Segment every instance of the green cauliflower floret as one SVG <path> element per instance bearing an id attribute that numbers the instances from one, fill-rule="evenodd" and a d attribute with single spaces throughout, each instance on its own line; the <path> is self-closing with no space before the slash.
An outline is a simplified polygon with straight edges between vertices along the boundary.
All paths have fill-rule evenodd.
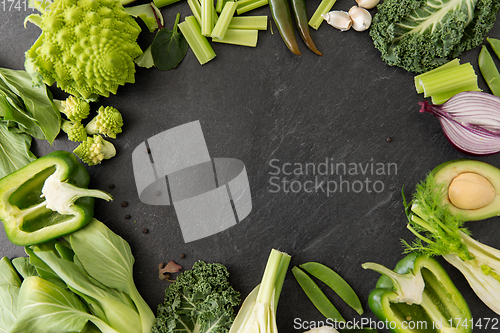
<path id="1" fill-rule="evenodd" d="M 84 141 L 73 151 L 82 161 L 90 166 L 100 164 L 102 160 L 106 159 L 110 159 L 116 155 L 116 150 L 113 144 L 105 140 L 99 135 L 94 135 L 93 137 L 89 137 Z"/>
<path id="2" fill-rule="evenodd" d="M 229 285 L 228 278 L 229 274 L 225 266 L 217 263 L 211 264 L 200 261 L 193 265 L 192 270 L 185 271 L 177 277 L 176 281 L 166 289 L 164 302 L 158 306 L 156 324 L 151 333 L 195 332 L 202 333 L 227 333 L 235 317 L 234 307 L 240 304 L 240 294 Z"/>
<path id="3" fill-rule="evenodd" d="M 59 110 L 62 113 L 70 120 L 74 122 L 79 122 L 85 119 L 89 116 L 90 112 L 90 106 L 88 102 L 80 98 L 77 98 L 73 96 L 69 96 L 66 100 L 60 101 Z"/>
<path id="4" fill-rule="evenodd" d="M 422 73 L 437 67 L 459 56 L 463 51 L 471 49 L 481 44 L 486 34 L 492 27 L 495 22 L 497 12 L 500 6 L 500 0 L 386 0 L 377 7 L 378 11 L 374 17 L 370 30 L 370 34 L 376 47 L 381 53 L 382 58 L 388 65 L 401 67 L 411 72 Z"/>
<path id="5" fill-rule="evenodd" d="M 78 142 L 86 141 L 87 139 L 87 133 L 82 123 L 78 121 L 77 122 L 68 120 L 64 120 L 62 124 L 61 129 L 68 135 L 68 139 L 71 141 Z"/>
<path id="6" fill-rule="evenodd" d="M 136 41 L 141 29 L 132 17 L 126 13 L 124 7 L 117 0 L 54 0 L 41 2 L 35 0 L 35 6 L 43 15 L 29 15 L 26 20 L 35 24 L 42 29 L 42 33 L 36 42 L 26 53 L 26 59 L 25 68 L 33 77 L 35 83 L 41 80 L 49 85 L 56 82 L 58 87 L 75 96 L 88 100 L 94 100 L 100 95 L 108 97 L 110 92 L 115 94 L 119 86 L 129 82 L 134 83 L 135 65 L 133 60 L 140 55 L 142 51 Z M 43 7 L 47 2 L 51 4 L 47 7 Z"/>
<path id="7" fill-rule="evenodd" d="M 116 109 L 109 106 L 105 107 L 101 106 L 98 111 L 98 114 L 87 124 L 85 128 L 88 134 L 92 135 L 95 134 L 101 134 L 115 139 L 117 134 L 122 132 L 123 121 L 121 113 Z"/>

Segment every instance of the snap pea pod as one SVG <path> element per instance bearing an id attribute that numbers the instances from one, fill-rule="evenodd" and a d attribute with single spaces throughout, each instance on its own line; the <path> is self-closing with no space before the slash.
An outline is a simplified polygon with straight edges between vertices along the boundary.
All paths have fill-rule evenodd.
<path id="1" fill-rule="evenodd" d="M 335 307 L 312 279 L 303 271 L 296 266 L 292 268 L 292 272 L 295 278 L 303 290 L 314 305 L 325 317 L 338 322 L 345 322 L 345 320 L 338 311 Z"/>
<path id="2" fill-rule="evenodd" d="M 329 287 L 336 293 L 352 308 L 359 314 L 362 315 L 364 311 L 363 310 L 361 303 L 358 297 L 350 285 L 337 273 L 328 267 L 319 263 L 315 262 L 309 262 L 304 264 L 300 265 L 300 267 L 309 273 L 323 282 Z"/>
<path id="3" fill-rule="evenodd" d="M 493 95 L 500 97 L 500 74 L 494 62 L 492 57 L 486 47 L 483 44 L 478 60 L 478 64 L 481 72 L 485 80 Z"/>
<path id="4" fill-rule="evenodd" d="M 488 37 L 487 40 L 495 53 L 496 54 L 499 59 L 500 57 L 500 40 L 498 39 Z"/>

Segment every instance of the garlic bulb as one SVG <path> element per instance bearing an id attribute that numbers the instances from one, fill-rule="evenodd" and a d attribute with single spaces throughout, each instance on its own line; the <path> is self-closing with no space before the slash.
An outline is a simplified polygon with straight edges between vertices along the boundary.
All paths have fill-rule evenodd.
<path id="1" fill-rule="evenodd" d="M 360 7 L 354 6 L 349 10 L 349 15 L 352 21 L 352 26 L 354 30 L 359 31 L 364 31 L 368 29 L 371 24 L 372 20 L 371 14 L 365 9 Z"/>
<path id="2" fill-rule="evenodd" d="M 371 9 L 377 6 L 380 0 L 356 0 L 358 6 L 367 9 Z"/>
<path id="3" fill-rule="evenodd" d="M 346 31 L 349 30 L 352 24 L 351 18 L 349 14 L 348 13 L 344 11 L 340 11 L 336 10 L 337 11 L 331 11 L 325 14 L 322 14 L 323 19 L 329 24 L 334 27 L 342 31 Z"/>

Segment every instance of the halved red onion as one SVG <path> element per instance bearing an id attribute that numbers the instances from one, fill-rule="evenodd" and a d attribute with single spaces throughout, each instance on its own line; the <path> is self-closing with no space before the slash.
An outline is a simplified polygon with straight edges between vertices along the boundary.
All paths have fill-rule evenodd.
<path id="1" fill-rule="evenodd" d="M 477 155 L 485 155 L 500 152 L 500 98 L 488 93 L 468 91 L 457 94 L 441 105 L 433 105 L 425 101 L 419 103 L 421 107 L 420 112 L 426 112 L 434 114 L 440 121 L 444 133 L 450 142 L 458 149 L 466 153 Z"/>

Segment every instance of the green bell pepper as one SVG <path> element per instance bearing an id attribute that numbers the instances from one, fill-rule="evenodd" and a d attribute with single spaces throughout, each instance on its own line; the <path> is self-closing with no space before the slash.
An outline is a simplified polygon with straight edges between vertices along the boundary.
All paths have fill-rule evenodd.
<path id="1" fill-rule="evenodd" d="M 404 258 L 398 263 L 393 271 L 381 265 L 373 263 L 366 263 L 361 266 L 366 269 L 372 269 L 384 275 L 378 281 L 376 287 L 369 295 L 369 307 L 378 318 L 385 323 L 386 327 L 395 333 L 404 333 L 431 332 L 442 333 L 446 332 L 463 333 L 472 332 L 472 317 L 468 305 L 443 268 L 436 260 L 426 255 L 411 253 Z"/>
<path id="2" fill-rule="evenodd" d="M 0 219 L 3 223 L 7 236 L 12 243 L 23 246 L 41 243 L 60 237 L 75 231 L 89 223 L 93 219 L 94 207 L 94 197 L 110 201 L 112 197 L 108 193 L 98 190 L 91 190 L 87 189 L 90 179 L 89 174 L 83 165 L 79 163 L 74 155 L 65 151 L 56 151 L 34 161 L 22 168 L 0 179 Z"/>

